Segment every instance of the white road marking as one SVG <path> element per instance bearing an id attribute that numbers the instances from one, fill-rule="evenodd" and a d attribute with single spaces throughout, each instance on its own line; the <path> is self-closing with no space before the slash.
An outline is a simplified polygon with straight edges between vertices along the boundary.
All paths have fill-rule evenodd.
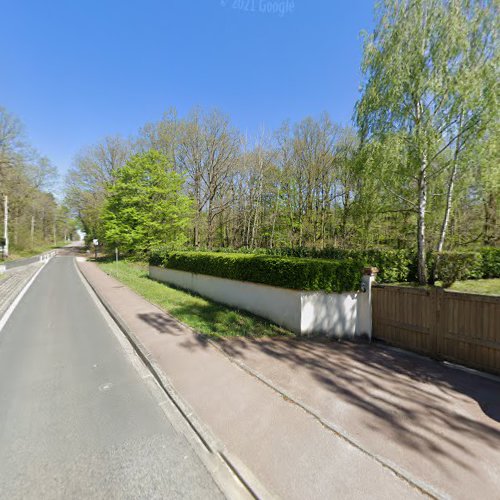
<path id="1" fill-rule="evenodd" d="M 42 270 L 45 266 L 50 260 L 50 259 L 44 262 L 40 268 L 29 281 L 20 292 L 9 307 L 4 314 L 0 319 L 0 332 L 1 332 L 8 320 L 23 297 L 37 277 Z"/>

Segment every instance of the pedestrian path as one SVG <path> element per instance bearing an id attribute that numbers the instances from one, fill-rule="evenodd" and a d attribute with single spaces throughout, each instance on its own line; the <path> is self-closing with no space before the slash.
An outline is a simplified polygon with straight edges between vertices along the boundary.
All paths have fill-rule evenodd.
<path id="1" fill-rule="evenodd" d="M 257 494 L 260 488 L 277 497 L 292 499 L 315 498 L 372 499 L 419 498 L 430 494 L 411 481 L 399 476 L 375 457 L 325 426 L 315 417 L 255 376 L 249 373 L 204 338 L 198 335 L 100 270 L 93 262 L 79 262 L 80 269 L 107 306 L 151 362 L 165 377 L 168 385 L 187 407 L 186 414 L 192 414 L 197 422 L 208 428 L 231 458 L 236 458 L 238 474 L 252 487 L 257 479 Z"/>
<path id="2" fill-rule="evenodd" d="M 15 268 L 5 273 L 0 281 L 0 318 L 2 317 L 16 297 L 20 293 L 23 288 L 39 269 L 44 264 L 38 262 L 23 267 Z"/>

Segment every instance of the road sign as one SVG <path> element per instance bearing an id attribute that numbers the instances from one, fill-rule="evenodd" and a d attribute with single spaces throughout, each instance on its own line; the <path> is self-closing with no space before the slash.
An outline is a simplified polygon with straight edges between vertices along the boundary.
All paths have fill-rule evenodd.
<path id="1" fill-rule="evenodd" d="M 93 242 L 94 246 L 98 246 L 99 244 L 99 243 L 98 239 L 93 239 Z"/>

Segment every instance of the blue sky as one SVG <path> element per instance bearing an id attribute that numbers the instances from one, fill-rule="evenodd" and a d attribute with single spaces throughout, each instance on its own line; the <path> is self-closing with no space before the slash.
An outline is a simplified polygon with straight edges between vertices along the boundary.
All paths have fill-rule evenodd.
<path id="1" fill-rule="evenodd" d="M 142 1 L 88 0 L 46 1 L 0 0 L 0 103 L 24 121 L 31 143 L 65 173 L 78 149 L 111 134 L 132 135 L 146 122 L 159 119 L 169 107 L 176 107 L 181 115 L 196 105 L 219 108 L 231 116 L 236 126 L 252 135 L 262 126 L 273 130 L 285 119 L 297 120 L 327 110 L 337 122 L 349 123 L 358 94 L 362 48 L 361 30 L 371 30 L 373 21 L 373 0 L 311 0 L 182 0 Z M 277 3 L 284 3 L 285 14 L 261 12 Z"/>

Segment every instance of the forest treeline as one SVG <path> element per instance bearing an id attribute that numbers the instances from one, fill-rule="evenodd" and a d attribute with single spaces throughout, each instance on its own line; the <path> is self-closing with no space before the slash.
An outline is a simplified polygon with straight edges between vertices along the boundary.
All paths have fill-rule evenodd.
<path id="1" fill-rule="evenodd" d="M 360 97 L 356 105 L 352 127 L 335 123 L 327 113 L 294 122 L 285 121 L 277 130 L 263 129 L 251 139 L 236 128 L 228 116 L 217 110 L 194 109 L 185 117 L 170 108 L 158 122 L 145 123 L 134 138 L 109 137 L 81 151 L 67 179 L 67 203 L 80 220 L 88 238 L 97 238 L 132 252 L 139 241 L 206 248 L 334 247 L 356 249 L 375 248 L 414 249 L 418 254 L 418 275 L 421 282 L 428 281 L 426 260 L 428 252 L 499 245 L 500 188 L 498 98 L 498 8 L 496 2 L 472 0 L 384 0 L 376 12 L 376 30 L 365 36 Z M 169 238 L 167 211 L 156 214 L 161 227 L 152 225 L 151 209 L 156 204 L 139 204 L 141 193 L 151 200 L 161 200 L 161 189 L 153 189 L 158 169 L 144 168 L 146 160 L 180 176 L 182 196 L 189 198 L 190 204 L 166 191 L 172 203 L 181 200 L 186 213 L 174 215 L 177 230 L 181 220 L 185 238 Z M 144 172 L 142 176 L 120 175 L 120 170 L 131 162 Z M 128 205 L 117 203 L 117 192 L 128 199 Z M 167 178 L 158 178 L 158 185 L 168 188 Z M 129 217 L 118 216 L 117 207 Z M 140 227 L 137 240 L 131 236 Z M 161 156 L 146 156 L 153 151 Z"/>
<path id="2" fill-rule="evenodd" d="M 59 204 L 52 193 L 57 179 L 57 171 L 47 158 L 40 155 L 28 142 L 21 121 L 0 105 L 0 190 L 1 202 L 0 213 L 2 229 L 1 236 L 3 236 L 4 208 L 4 197 L 7 196 L 8 202 L 10 255 L 14 256 L 34 251 L 55 245 L 64 240 L 70 238 L 76 227 L 68 209 Z"/>

